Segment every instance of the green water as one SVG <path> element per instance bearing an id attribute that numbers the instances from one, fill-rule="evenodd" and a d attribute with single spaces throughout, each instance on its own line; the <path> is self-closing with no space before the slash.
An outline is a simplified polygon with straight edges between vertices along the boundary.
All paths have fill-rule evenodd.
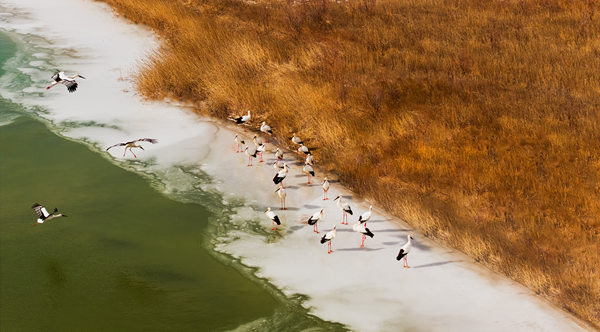
<path id="1" fill-rule="evenodd" d="M 178 203 L 157 192 L 140 176 L 117 167 L 83 145 L 64 139 L 50 132 L 42 122 L 25 115 L 0 128 L 0 331 L 210 331 L 226 327 L 231 328 L 273 314 L 278 304 L 266 290 L 244 277 L 236 270 L 217 261 L 200 246 L 210 214 L 200 205 Z M 50 210 L 56 207 L 69 217 L 55 219 L 34 227 L 36 216 L 31 207 L 35 203 L 43 204 Z M 0 32 L 0 64 L 14 52 L 13 44 Z M 0 113 L 10 112 L 18 106 L 0 99 Z"/>

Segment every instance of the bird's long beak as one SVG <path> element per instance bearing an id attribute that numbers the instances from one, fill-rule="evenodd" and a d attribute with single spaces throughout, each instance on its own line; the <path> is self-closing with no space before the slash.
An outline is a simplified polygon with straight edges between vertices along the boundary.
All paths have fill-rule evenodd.
<path id="1" fill-rule="evenodd" d="M 144 152 L 145 150 L 141 145 L 140 147 Z"/>
<path id="2" fill-rule="evenodd" d="M 86 78 L 80 75 L 79 77 L 85 79 L 86 79 Z"/>

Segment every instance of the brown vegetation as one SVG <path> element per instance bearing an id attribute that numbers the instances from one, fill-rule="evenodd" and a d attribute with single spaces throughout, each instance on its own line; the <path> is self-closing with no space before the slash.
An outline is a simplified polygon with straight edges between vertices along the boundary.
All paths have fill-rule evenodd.
<path id="1" fill-rule="evenodd" d="M 165 45 L 151 53 L 137 71 L 137 90 L 148 99 L 174 98 L 206 105 L 212 115 L 221 117 L 253 111 L 255 124 L 265 119 L 286 142 L 293 132 L 298 133 L 315 152 L 322 166 L 337 173 L 344 184 L 409 222 L 428 236 L 464 252 L 475 259 L 525 285 L 588 322 L 600 327 L 600 112 L 600 7 L 596 1 L 542 0 L 355 0 L 351 1 L 131 0 L 104 0 L 129 19 L 147 24 L 165 37 Z"/>

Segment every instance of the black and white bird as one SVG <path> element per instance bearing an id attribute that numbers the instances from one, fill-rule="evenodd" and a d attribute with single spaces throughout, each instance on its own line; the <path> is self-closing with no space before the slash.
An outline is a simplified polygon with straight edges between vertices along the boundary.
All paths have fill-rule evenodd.
<path id="1" fill-rule="evenodd" d="M 51 85 L 46 88 L 47 90 L 60 83 L 66 86 L 68 90 L 70 93 L 75 92 L 78 86 L 78 84 L 75 80 L 75 78 L 79 77 L 84 79 L 86 78 L 78 74 L 75 75 L 70 77 L 66 76 L 65 73 L 57 70 L 55 74 L 51 77 L 53 81 Z"/>
<path id="2" fill-rule="evenodd" d="M 255 134 L 253 138 L 253 142 L 254 142 L 256 146 L 262 146 L 263 144 L 263 142 L 259 139 L 257 135 Z"/>
<path id="3" fill-rule="evenodd" d="M 336 237 L 337 232 L 336 229 L 336 225 L 334 225 L 333 230 L 325 234 L 320 240 L 321 244 L 328 243 L 328 254 L 332 253 L 333 251 L 331 248 L 331 244 L 332 240 Z"/>
<path id="4" fill-rule="evenodd" d="M 313 165 L 314 161 L 314 159 L 312 155 L 313 154 L 307 154 L 306 156 L 305 163 L 311 165 Z"/>
<path id="5" fill-rule="evenodd" d="M 266 151 L 266 144 L 261 144 L 263 145 L 258 146 L 256 150 L 256 153 L 260 155 L 260 160 L 259 160 L 262 164 L 263 160 L 263 152 Z"/>
<path id="6" fill-rule="evenodd" d="M 242 152 L 243 145 L 245 144 L 244 140 L 242 140 L 236 133 L 235 137 L 235 141 L 237 144 L 237 149 L 236 153 Z"/>
<path id="7" fill-rule="evenodd" d="M 278 147 L 275 153 L 275 157 L 278 159 L 276 160 L 282 160 L 283 158 L 283 153 L 281 149 L 279 148 Z"/>
<path id="8" fill-rule="evenodd" d="M 323 212 L 324 208 L 321 208 L 320 211 L 317 212 L 312 215 L 308 220 L 308 224 L 310 225 L 314 225 L 314 229 L 313 230 L 314 232 L 319 233 L 318 231 L 317 222 L 321 220 L 323 216 Z"/>
<path id="9" fill-rule="evenodd" d="M 330 187 L 330 184 L 327 177 L 325 177 L 322 183 L 322 185 L 324 192 L 324 196 L 323 200 L 328 200 L 327 195 L 327 193 Z"/>
<path id="10" fill-rule="evenodd" d="M 272 131 L 270 127 L 267 124 L 266 126 L 266 122 L 263 121 L 261 126 L 259 130 L 265 134 L 265 143 L 269 143 L 268 137 L 271 135 L 272 135 Z"/>
<path id="11" fill-rule="evenodd" d="M 308 175 L 308 180 L 307 184 L 311 184 L 310 180 L 312 175 L 314 178 L 315 174 L 315 173 L 313 169 L 309 164 L 305 164 L 302 169 L 302 172 Z"/>
<path id="12" fill-rule="evenodd" d="M 278 172 L 273 179 L 273 182 L 277 185 L 281 183 L 283 187 L 283 182 L 286 177 L 288 172 L 289 172 L 289 166 L 286 166 L 288 165 L 284 163 L 284 168 L 279 171 Z"/>
<path id="13" fill-rule="evenodd" d="M 251 119 L 251 114 L 249 110 L 248 113 L 248 114 L 244 116 L 236 117 L 237 118 L 230 117 L 229 119 L 235 122 L 237 123 L 235 124 L 243 124 L 244 130 L 245 132 L 246 130 L 246 128 L 245 128 L 247 121 L 248 123 Z"/>
<path id="14" fill-rule="evenodd" d="M 342 200 L 342 195 L 338 195 L 334 200 L 338 200 L 337 204 L 340 209 L 342 210 L 343 214 L 343 220 L 341 224 L 343 224 L 348 225 L 347 218 L 347 214 L 348 214 L 352 215 L 353 213 L 351 208 L 348 203 L 343 203 Z"/>
<path id="15" fill-rule="evenodd" d="M 267 216 L 272 222 L 272 229 L 270 230 L 276 230 L 278 225 L 281 225 L 280 219 L 279 218 L 275 213 L 271 211 L 270 207 L 269 206 L 265 212 Z"/>
<path id="16" fill-rule="evenodd" d="M 244 152 L 248 157 L 249 159 L 247 167 L 248 166 L 252 166 L 252 158 L 256 158 L 257 154 L 257 149 L 255 149 L 252 151 L 250 151 L 248 146 L 247 145 L 244 151 Z"/>
<path id="17" fill-rule="evenodd" d="M 118 146 L 125 146 L 125 150 L 123 156 L 124 157 L 129 147 L 129 151 L 133 154 L 136 159 L 138 157 L 133 153 L 132 148 L 139 148 L 145 151 L 143 147 L 141 145 L 137 145 L 134 143 L 139 142 L 151 142 L 149 143 L 154 144 L 158 143 L 158 139 L 144 138 L 143 138 L 131 141 L 122 143 L 118 143 L 107 148 L 106 151 L 107 151 L 112 148 Z"/>
<path id="18" fill-rule="evenodd" d="M 301 139 L 299 139 L 301 138 L 295 135 L 297 134 L 293 133 L 293 135 L 291 139 L 293 143 L 293 145 L 294 143 L 297 149 L 298 145 L 303 143 Z"/>
<path id="19" fill-rule="evenodd" d="M 276 160 L 272 165 L 272 167 L 278 170 L 283 169 L 285 163 L 279 160 Z"/>
<path id="20" fill-rule="evenodd" d="M 358 221 L 366 226 L 367 221 L 369 221 L 372 215 L 372 212 L 373 208 L 371 204 L 369 211 L 368 211 L 364 213 L 360 216 L 359 217 Z"/>
<path id="21" fill-rule="evenodd" d="M 281 183 L 279 187 L 275 192 L 277 193 L 280 198 L 280 208 L 281 210 L 285 210 L 287 209 L 285 206 L 286 192 Z"/>
<path id="22" fill-rule="evenodd" d="M 353 224 L 353 230 L 361 234 L 362 234 L 362 241 L 360 247 L 364 247 L 364 242 L 366 238 L 366 236 L 373 238 L 374 234 L 367 228 L 366 228 L 365 224 L 363 224 L 358 221 L 354 226 Z"/>
<path id="23" fill-rule="evenodd" d="M 301 144 L 300 142 L 299 147 L 297 151 L 298 153 L 302 153 L 306 155 L 309 155 L 310 153 L 309 149 L 304 145 L 303 144 L 302 142 Z"/>
<path id="24" fill-rule="evenodd" d="M 58 210 L 56 207 L 53 212 L 51 214 L 47 212 L 46 208 L 36 203 L 32 207 L 32 208 L 36 213 L 38 216 L 37 222 L 32 226 L 35 226 L 51 219 L 59 217 L 67 217 L 67 215 L 59 214 L 57 214 Z"/>
<path id="25" fill-rule="evenodd" d="M 408 238 L 408 242 L 401 248 L 397 257 L 396 258 L 399 262 L 399 260 L 404 259 L 403 267 L 408 268 L 409 268 L 407 261 L 407 256 L 410 251 L 412 247 L 412 241 L 410 240 L 414 239 L 409 235 L 406 237 Z"/>

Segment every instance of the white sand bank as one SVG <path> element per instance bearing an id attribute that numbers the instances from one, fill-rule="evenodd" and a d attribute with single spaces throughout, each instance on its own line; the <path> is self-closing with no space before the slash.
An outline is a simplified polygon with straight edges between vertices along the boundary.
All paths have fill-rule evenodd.
<path id="1" fill-rule="evenodd" d="M 0 0 L 0 5 L 9 14 L 0 15 L 0 29 L 16 34 L 35 57 L 15 59 L 20 63 L 0 85 L 0 95 L 31 108 L 39 105 L 46 111 L 35 111 L 65 136 L 94 143 L 98 152 L 115 143 L 145 137 L 157 138 L 161 142 L 156 145 L 145 144 L 146 151 L 135 150 L 142 161 L 140 168 L 163 177 L 171 190 L 189 185 L 173 166 L 196 166 L 215 178 L 215 187 L 229 200 L 240 199 L 245 202 L 231 221 L 260 220 L 264 228 L 270 228 L 270 222 L 263 213 L 267 206 L 271 206 L 284 222 L 279 231 L 267 236 L 244 230 L 233 231 L 217 246 L 218 250 L 240 258 L 245 265 L 259 267 L 258 273 L 288 294 L 305 294 L 311 298 L 305 304 L 318 317 L 344 324 L 356 331 L 572 331 L 586 330 L 563 311 L 558 310 L 526 289 L 481 267 L 465 256 L 434 244 L 398 220 L 392 220 L 377 209 L 368 226 L 375 234 L 374 239 L 367 239 L 365 248 L 359 248 L 360 236 L 349 226 L 340 225 L 341 213 L 333 201 L 323 201 L 321 185 L 308 186 L 299 166 L 295 164 L 286 181 L 289 211 L 281 211 L 272 178 L 276 171 L 265 163 L 246 168 L 247 157 L 236 153 L 231 129 L 214 121 L 200 119 L 186 109 L 154 103 L 143 103 L 135 95 L 129 82 L 120 80 L 122 75 L 146 49 L 156 43 L 150 31 L 114 17 L 104 4 L 81 0 Z M 45 91 L 55 68 L 85 76 L 76 92 L 70 95 L 62 84 Z M 351 224 L 369 207 L 368 203 L 335 185 L 329 192 L 330 199 L 341 193 L 356 213 L 349 219 Z M 412 268 L 406 270 L 395 258 L 408 233 L 416 239 L 408 260 Z M 319 243 L 319 237 L 334 226 L 338 224 L 338 235 L 333 244 L 334 253 L 328 255 L 326 246 Z M 325 207 L 324 219 L 319 225 L 322 234 L 314 234 L 305 219 L 321 207 Z M 116 158 L 122 158 L 123 148 L 115 148 L 109 152 Z M 264 160 L 270 161 L 274 158 L 270 153 Z M 249 133 L 245 140 L 252 142 Z M 292 163 L 288 152 L 285 157 Z"/>

